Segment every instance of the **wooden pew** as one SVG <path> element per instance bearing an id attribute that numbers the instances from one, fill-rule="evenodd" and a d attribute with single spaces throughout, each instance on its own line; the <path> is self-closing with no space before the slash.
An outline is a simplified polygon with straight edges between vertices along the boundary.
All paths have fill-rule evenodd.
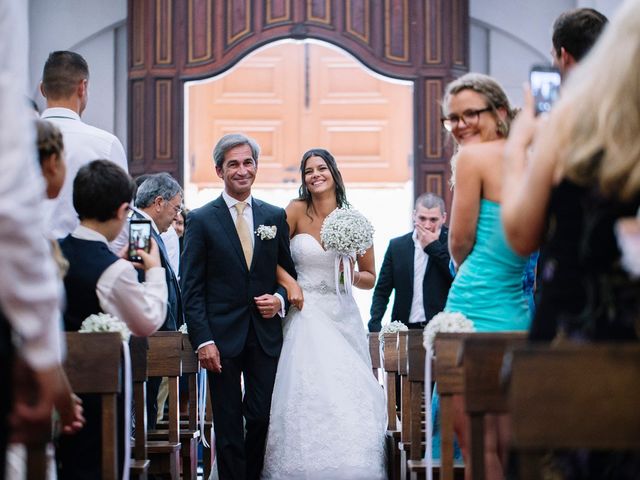
<path id="1" fill-rule="evenodd" d="M 399 331 L 397 338 L 397 348 L 398 376 L 400 384 L 400 440 L 398 444 L 398 450 L 400 465 L 400 478 L 404 480 L 408 478 L 407 463 L 410 445 L 410 386 L 407 374 L 408 352 L 408 341 L 409 331 Z M 422 330 L 414 330 L 415 334 L 422 334 Z"/>
<path id="2" fill-rule="evenodd" d="M 135 433 L 133 449 L 133 457 L 131 461 L 130 474 L 132 478 L 140 480 L 146 480 L 148 476 L 148 471 L 150 463 L 147 452 L 147 427 L 146 404 L 147 359 L 148 343 L 146 337 L 138 337 L 132 336 L 129 343 L 131 355 L 132 376 L 133 388 L 133 397 L 135 412 Z"/>
<path id="3" fill-rule="evenodd" d="M 397 422 L 396 391 L 396 385 L 398 381 L 397 337 L 397 333 L 386 333 L 383 335 L 384 341 L 382 362 L 384 373 L 384 381 L 387 403 L 387 407 L 388 423 L 386 435 L 386 445 L 388 473 L 390 480 L 399 480 L 400 476 L 400 462 L 397 445 L 400 440 L 400 432 Z"/>
<path id="4" fill-rule="evenodd" d="M 484 441 L 484 422 L 486 414 L 507 414 L 507 395 L 501 381 L 501 371 L 505 352 L 512 348 L 524 346 L 527 340 L 527 332 L 505 332 L 503 333 L 479 333 L 469 334 L 464 340 L 462 348 L 462 360 L 464 372 L 464 384 L 465 410 L 470 418 L 471 433 L 469 442 L 471 469 L 474 480 L 485 480 Z"/>
<path id="5" fill-rule="evenodd" d="M 119 478 L 117 426 L 117 396 L 121 389 L 121 359 L 122 339 L 119 333 L 74 333 L 66 333 L 67 353 L 64 368 L 73 391 L 78 394 L 100 394 L 102 406 L 102 480 L 115 480 Z"/>
<path id="6" fill-rule="evenodd" d="M 409 455 L 407 462 L 407 469 L 411 479 L 416 480 L 425 476 L 425 465 L 423 460 L 424 430 L 423 425 L 424 407 L 425 357 L 426 353 L 423 344 L 423 332 L 419 330 L 410 330 L 407 337 L 407 378 L 409 385 L 409 409 L 408 413 L 410 442 Z"/>
<path id="7" fill-rule="evenodd" d="M 520 479 L 537 479 L 540 475 L 540 459 L 548 450 L 561 449 L 640 450 L 640 347 L 636 344 L 617 344 L 542 346 L 531 346 L 513 350 L 509 390 L 509 405 L 512 421 L 512 445 L 519 455 Z"/>
<path id="8" fill-rule="evenodd" d="M 381 367 L 380 349 L 378 336 L 378 332 L 372 332 L 368 334 L 369 345 L 369 349 L 372 365 L 372 370 L 375 378 L 378 379 L 379 377 L 379 370 Z"/>
<path id="9" fill-rule="evenodd" d="M 180 478 L 180 452 L 181 448 L 180 437 L 179 401 L 178 383 L 179 378 L 182 373 L 182 340 L 183 334 L 179 332 L 163 331 L 154 334 L 148 338 L 149 349 L 148 354 L 148 376 L 168 377 L 169 394 L 168 398 L 169 404 L 168 433 L 167 440 L 147 440 L 147 449 L 151 462 L 149 473 L 158 476 L 167 476 L 173 480 Z M 151 438 L 153 432 L 149 431 L 147 436 Z"/>

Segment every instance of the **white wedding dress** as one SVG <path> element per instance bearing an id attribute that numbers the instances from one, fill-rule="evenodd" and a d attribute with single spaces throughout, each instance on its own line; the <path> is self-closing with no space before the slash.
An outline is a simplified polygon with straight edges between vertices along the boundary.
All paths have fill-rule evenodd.
<path id="1" fill-rule="evenodd" d="M 341 300 L 336 294 L 334 275 L 335 254 L 324 250 L 315 238 L 308 234 L 298 234 L 291 239 L 291 251 L 298 275 L 298 281 L 304 292 L 304 305 L 301 311 L 292 307 L 283 324 L 284 340 L 275 382 L 262 478 L 266 480 L 332 480 L 376 480 L 385 478 L 384 441 L 386 422 L 385 398 L 381 387 L 372 374 L 366 334 L 356 303 L 352 297 L 343 295 Z"/>

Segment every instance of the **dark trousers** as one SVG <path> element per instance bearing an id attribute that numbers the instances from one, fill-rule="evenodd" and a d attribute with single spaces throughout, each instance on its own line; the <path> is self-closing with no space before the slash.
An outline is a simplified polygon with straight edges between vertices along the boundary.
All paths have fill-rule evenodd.
<path id="1" fill-rule="evenodd" d="M 157 399 L 162 377 L 148 377 L 146 389 L 146 393 L 147 429 L 151 430 L 156 429 L 158 408 L 157 407 Z"/>
<path id="2" fill-rule="evenodd" d="M 12 384 L 13 350 L 11 340 L 11 331 L 8 322 L 0 310 L 0 410 L 0 480 L 5 478 L 6 453 L 9 433 L 8 426 L 8 416 L 11 410 L 12 404 Z"/>
<path id="3" fill-rule="evenodd" d="M 265 445 L 268 428 L 271 400 L 275 378 L 278 358 L 266 355 L 258 343 L 253 326 L 250 325 L 246 342 L 243 350 L 239 356 L 232 358 L 221 358 L 222 372 L 218 374 L 208 373 L 213 412 L 219 480 L 258 480 L 263 466 Z M 243 400 L 240 379 L 243 374 L 245 393 Z M 243 427 L 243 416 L 247 425 Z"/>

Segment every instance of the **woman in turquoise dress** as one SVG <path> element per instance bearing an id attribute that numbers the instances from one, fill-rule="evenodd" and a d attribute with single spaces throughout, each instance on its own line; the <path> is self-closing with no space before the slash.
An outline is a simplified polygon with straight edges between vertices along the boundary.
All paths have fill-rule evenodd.
<path id="1" fill-rule="evenodd" d="M 524 294 L 522 281 L 528 258 L 517 255 L 507 244 L 500 219 L 503 161 L 505 140 L 514 114 L 504 91 L 498 83 L 489 76 L 470 73 L 448 84 L 443 101 L 443 125 L 452 135 L 459 146 L 453 176 L 455 184 L 450 224 L 449 243 L 451 256 L 458 270 L 448 297 L 444 312 L 460 312 L 474 323 L 475 330 L 481 332 L 527 330 L 530 323 L 529 306 Z M 502 461 L 505 432 L 504 420 L 494 417 L 486 422 L 485 451 L 486 479 L 504 478 Z M 462 397 L 454 397 L 454 428 L 464 460 L 468 459 L 467 442 L 468 423 L 464 410 Z M 434 457 L 439 457 L 440 449 L 437 421 L 434 430 Z M 472 479 L 468 461 L 465 476 Z"/>

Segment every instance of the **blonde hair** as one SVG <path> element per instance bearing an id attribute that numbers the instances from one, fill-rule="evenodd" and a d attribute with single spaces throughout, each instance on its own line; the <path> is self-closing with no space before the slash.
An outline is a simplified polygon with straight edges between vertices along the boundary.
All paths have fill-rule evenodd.
<path id="1" fill-rule="evenodd" d="M 559 156 L 564 176 L 580 185 L 598 185 L 603 195 L 621 200 L 629 200 L 640 191 L 640 30 L 640 3 L 636 0 L 626 0 L 589 55 L 571 74 L 557 108 L 565 116 L 555 120 L 562 150 Z"/>
<path id="2" fill-rule="evenodd" d="M 496 80 L 489 76 L 478 73 L 467 73 L 448 84 L 442 100 L 442 110 L 446 113 L 450 97 L 459 93 L 465 90 L 471 90 L 479 94 L 485 98 L 487 102 L 487 106 L 491 108 L 497 123 L 498 128 L 497 132 L 500 137 L 507 137 L 509 132 L 511 121 L 515 118 L 516 112 L 511 106 L 508 98 L 504 90 Z M 507 114 L 505 121 L 501 120 L 497 113 L 499 108 L 504 108 Z"/>

